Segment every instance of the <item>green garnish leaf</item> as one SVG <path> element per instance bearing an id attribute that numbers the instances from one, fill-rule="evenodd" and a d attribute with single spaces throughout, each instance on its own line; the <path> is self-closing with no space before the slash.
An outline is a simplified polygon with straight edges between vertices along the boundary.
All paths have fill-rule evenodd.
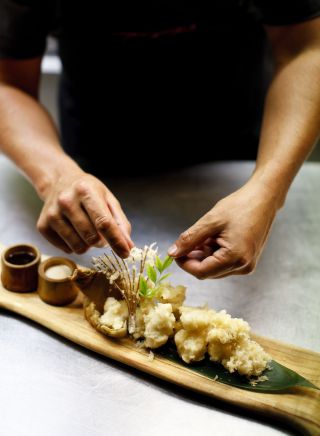
<path id="1" fill-rule="evenodd" d="M 166 257 L 163 262 L 163 265 L 162 272 L 166 269 L 172 264 L 173 260 L 173 258 L 169 256 L 166 256 Z"/>
<path id="2" fill-rule="evenodd" d="M 166 274 L 159 279 L 158 282 L 159 283 L 160 283 L 171 275 L 171 273 L 168 273 Z"/>
<path id="3" fill-rule="evenodd" d="M 150 265 L 147 265 L 147 274 L 150 280 L 154 283 L 157 281 L 157 273 L 155 269 L 155 268 Z"/>
<path id="4" fill-rule="evenodd" d="M 162 273 L 163 269 L 163 265 L 161 260 L 159 256 L 156 256 L 155 261 L 155 265 L 159 272 Z"/>
<path id="5" fill-rule="evenodd" d="M 156 297 L 159 291 L 161 286 L 161 282 L 170 276 L 171 274 L 169 273 L 162 276 L 163 271 L 170 266 L 173 260 L 173 259 L 167 255 L 163 262 L 161 260 L 159 256 L 155 256 L 155 266 L 148 264 L 146 266 L 146 271 L 148 279 L 147 281 L 144 277 L 140 277 L 139 291 L 140 295 L 146 298 L 152 298 Z M 148 282 L 150 286 L 150 280 L 153 284 L 152 288 L 148 288 Z"/>
<path id="6" fill-rule="evenodd" d="M 298 386 L 303 386 L 320 390 L 318 387 L 297 373 L 275 361 L 271 361 L 270 366 L 271 369 L 266 369 L 262 375 L 267 375 L 268 380 L 261 382 L 258 382 L 254 387 L 247 378 L 236 373 L 229 373 L 221 364 L 213 363 L 207 356 L 203 361 L 195 363 L 191 365 L 182 361 L 177 352 L 174 345 L 168 342 L 166 345 L 156 350 L 156 353 L 162 357 L 179 364 L 190 370 L 198 373 L 210 379 L 215 379 L 219 382 L 243 389 L 257 392 L 272 393 L 280 392 Z"/>
<path id="7" fill-rule="evenodd" d="M 141 274 L 139 282 L 139 291 L 141 295 L 145 296 L 147 292 L 148 286 L 146 281 L 145 279 Z"/>
<path id="8" fill-rule="evenodd" d="M 148 288 L 146 292 L 146 295 L 144 295 L 148 298 L 151 298 L 155 296 L 156 290 L 155 288 L 151 289 L 152 288 Z"/>
<path id="9" fill-rule="evenodd" d="M 145 298 L 153 298 L 155 297 L 158 290 L 158 288 L 147 288 L 144 290 L 145 289 L 141 290 L 143 291 L 139 290 L 141 296 L 143 296 Z"/>

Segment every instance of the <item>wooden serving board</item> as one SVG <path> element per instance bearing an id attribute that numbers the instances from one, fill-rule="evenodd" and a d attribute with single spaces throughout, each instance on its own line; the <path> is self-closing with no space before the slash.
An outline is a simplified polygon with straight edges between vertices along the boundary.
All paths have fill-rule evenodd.
<path id="1" fill-rule="evenodd" d="M 130 339 L 112 340 L 99 333 L 84 319 L 82 307 L 82 296 L 81 292 L 73 303 L 65 307 L 57 307 L 48 305 L 41 300 L 36 293 L 19 294 L 5 290 L 0 283 L 0 307 L 16 313 L 34 321 L 69 340 L 95 352 L 133 367 L 167 381 L 246 409 L 284 422 L 301 430 L 303 434 L 320 435 L 320 391 L 313 389 L 301 387 L 292 388 L 284 392 L 275 394 L 247 391 L 211 380 L 206 377 L 176 363 L 156 355 L 153 361 L 148 358 L 149 353 L 136 347 Z M 275 360 L 297 372 L 315 384 L 320 387 L 320 354 L 273 340 L 258 336 L 253 336 Z"/>

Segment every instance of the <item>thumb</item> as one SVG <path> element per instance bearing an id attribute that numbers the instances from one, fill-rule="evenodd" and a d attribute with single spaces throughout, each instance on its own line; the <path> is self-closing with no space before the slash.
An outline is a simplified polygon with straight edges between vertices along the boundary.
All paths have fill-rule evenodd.
<path id="1" fill-rule="evenodd" d="M 200 245 L 207 239 L 211 237 L 216 233 L 217 229 L 215 225 L 206 218 L 208 217 L 205 216 L 192 226 L 180 235 L 180 236 L 175 242 L 168 250 L 168 255 L 175 258 L 181 257 L 186 255 L 195 249 L 199 245 Z"/>

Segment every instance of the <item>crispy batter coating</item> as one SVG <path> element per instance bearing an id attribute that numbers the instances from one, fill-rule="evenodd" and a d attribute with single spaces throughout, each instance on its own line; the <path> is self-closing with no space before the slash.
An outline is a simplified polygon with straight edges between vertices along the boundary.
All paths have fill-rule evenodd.
<path id="1" fill-rule="evenodd" d="M 175 341 L 179 355 L 186 363 L 202 360 L 207 351 L 211 360 L 215 362 L 219 362 L 230 372 L 238 371 L 240 375 L 245 375 L 249 377 L 260 375 L 266 368 L 270 360 L 270 356 L 263 350 L 261 346 L 251 339 L 249 334 L 250 328 L 247 322 L 241 319 L 233 318 L 224 311 L 216 312 L 206 307 L 199 308 L 185 307 L 180 307 L 180 329 L 175 335 Z"/>
<path id="2" fill-rule="evenodd" d="M 161 287 L 159 291 L 159 301 L 162 303 L 171 303 L 173 312 L 176 317 L 176 319 L 179 315 L 179 309 L 182 305 L 185 299 L 186 291 L 186 287 L 184 286 L 179 285 L 174 287 L 168 283 L 164 283 Z"/>
<path id="3" fill-rule="evenodd" d="M 145 341 L 145 346 L 148 348 L 157 348 L 165 344 L 170 336 L 172 336 L 174 332 L 175 321 L 175 317 L 172 311 L 172 307 L 170 303 L 162 304 L 164 303 L 159 303 L 151 309 L 144 317 L 145 329 L 144 333 Z"/>
<path id="4" fill-rule="evenodd" d="M 221 363 L 230 373 L 237 372 L 248 377 L 259 376 L 268 366 L 271 359 L 261 346 L 250 338 L 250 328 L 247 322 L 242 319 L 233 318 L 223 310 L 218 312 L 207 307 L 196 307 L 180 306 L 185 298 L 185 287 L 181 286 L 174 287 L 166 284 L 162 286 L 157 296 L 153 298 L 141 298 L 136 313 L 136 330 L 132 337 L 136 340 L 142 339 L 144 347 L 154 349 L 163 345 L 173 336 L 179 354 L 183 361 L 190 363 L 203 360 L 208 352 L 211 361 Z M 106 301 L 102 316 L 96 309 L 94 303 L 85 299 L 84 308 L 86 319 L 99 331 L 111 337 L 123 337 L 127 335 L 128 308 L 125 301 L 109 297 Z"/>
<path id="5" fill-rule="evenodd" d="M 114 328 L 110 324 L 108 325 L 101 322 L 101 316 L 100 312 L 96 309 L 95 304 L 86 298 L 84 301 L 84 312 L 85 316 L 88 321 L 95 329 L 104 334 L 108 336 L 118 338 L 125 337 L 127 334 L 127 322 L 125 321 L 120 328 Z M 117 322 L 116 325 L 118 327 L 119 325 Z M 108 297 L 111 298 L 113 297 Z"/>

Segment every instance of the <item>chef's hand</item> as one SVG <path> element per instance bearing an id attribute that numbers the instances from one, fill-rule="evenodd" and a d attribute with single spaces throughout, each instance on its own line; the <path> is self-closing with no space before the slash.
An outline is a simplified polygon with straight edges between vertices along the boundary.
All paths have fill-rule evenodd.
<path id="1" fill-rule="evenodd" d="M 44 203 L 37 225 L 39 232 L 54 245 L 67 253 L 75 252 L 82 255 L 89 247 L 94 246 L 102 247 L 108 243 L 120 257 L 127 257 L 134 244 L 130 238 L 131 226 L 122 209 L 119 202 L 103 183 L 95 177 L 77 169 L 72 171 L 66 171 L 66 174 L 51 184 L 42 196 Z"/>
<path id="2" fill-rule="evenodd" d="M 175 258 L 178 265 L 189 273 L 200 279 L 211 278 L 220 278 L 234 274 L 247 274 L 253 271 L 264 246 L 277 210 L 273 193 L 265 187 L 253 182 L 249 182 L 240 189 L 220 201 L 206 214 L 187 230 L 181 234 L 179 238 L 169 250 L 168 254 Z"/>

